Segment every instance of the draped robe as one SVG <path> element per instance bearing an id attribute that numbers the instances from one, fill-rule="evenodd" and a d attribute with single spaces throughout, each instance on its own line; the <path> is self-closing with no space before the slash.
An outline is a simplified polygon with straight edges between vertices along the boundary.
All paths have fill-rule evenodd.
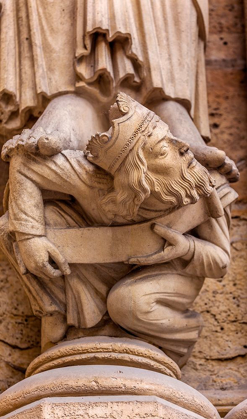
<path id="1" fill-rule="evenodd" d="M 2 0 L 0 3 L 2 8 L 0 22 L 0 106 L 1 132 L 5 133 L 22 128 L 30 115 L 40 116 L 51 98 L 69 92 L 73 92 L 94 97 L 108 107 L 117 91 L 121 89 L 143 104 L 155 99 L 168 99 L 175 100 L 183 104 L 189 112 L 202 136 L 208 139 L 209 131 L 204 56 L 208 17 L 207 0 L 41 0 Z"/>

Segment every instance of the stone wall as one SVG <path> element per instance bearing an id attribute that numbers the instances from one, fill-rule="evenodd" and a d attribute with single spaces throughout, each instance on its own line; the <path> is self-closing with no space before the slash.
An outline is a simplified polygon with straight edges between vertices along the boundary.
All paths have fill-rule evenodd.
<path id="1" fill-rule="evenodd" d="M 207 68 L 209 111 L 212 133 L 212 144 L 225 150 L 229 156 L 236 161 L 241 172 L 241 181 L 233 187 L 239 192 L 239 199 L 233 209 L 232 243 L 232 262 L 230 272 L 225 278 L 217 280 L 207 280 L 203 289 L 195 304 L 195 308 L 202 313 L 205 325 L 202 335 L 190 360 L 183 370 L 183 381 L 203 392 L 223 412 L 247 397 L 246 371 L 247 367 L 245 355 L 247 351 L 246 338 L 246 318 L 244 298 L 247 294 L 245 283 L 245 276 L 247 265 L 245 260 L 247 239 L 246 152 L 246 138 L 247 126 L 246 113 L 247 109 L 245 67 L 244 9 L 242 0 L 210 0 L 210 33 L 207 51 Z M 0 255 L 0 392 L 23 378 L 25 369 L 32 359 L 39 354 L 39 346 L 40 322 L 32 314 L 28 301 L 16 276 L 4 258 Z M 0 192 L 2 201 L 3 190 L 8 176 L 8 165 L 0 162 Z M 8 139 L 2 137 L 2 142 Z M 30 121 L 30 126 L 35 121 Z"/>
<path id="2" fill-rule="evenodd" d="M 227 411 L 227 407 L 238 403 L 247 397 L 247 361 L 246 357 L 247 349 L 247 336 L 246 323 L 247 319 L 246 304 L 247 287 L 246 283 L 247 263 L 246 259 L 247 237 L 247 189 L 246 184 L 247 170 L 246 165 L 247 93 L 245 50 L 244 5 L 242 0 L 210 0 L 210 32 L 206 56 L 209 110 L 212 138 L 211 144 L 225 150 L 228 156 L 236 161 L 241 173 L 241 180 L 232 186 L 239 194 L 239 199 L 233 209 L 231 240 L 232 261 L 230 271 L 225 278 L 217 280 L 207 279 L 203 289 L 195 304 L 195 309 L 201 312 L 203 317 L 205 326 L 200 339 L 189 362 L 183 370 L 183 380 L 205 394 L 217 406 L 222 413 Z"/>

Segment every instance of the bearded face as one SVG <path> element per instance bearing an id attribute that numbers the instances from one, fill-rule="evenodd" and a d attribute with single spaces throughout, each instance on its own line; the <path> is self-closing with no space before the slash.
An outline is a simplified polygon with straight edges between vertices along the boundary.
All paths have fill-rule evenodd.
<path id="1" fill-rule="evenodd" d="M 197 202 L 201 196 L 209 196 L 213 190 L 214 182 L 208 172 L 200 163 L 195 160 L 194 156 L 190 151 L 188 145 L 173 137 L 168 128 L 161 120 L 156 126 L 151 135 L 141 138 L 131 151 L 114 176 L 114 190 L 105 196 L 102 201 L 103 209 L 113 216 L 119 215 L 128 220 L 134 219 L 141 205 L 150 195 L 156 198 L 157 201 L 161 203 L 164 210 L 175 208 Z"/>
<path id="2" fill-rule="evenodd" d="M 154 196 L 161 202 L 166 204 L 170 204 L 171 207 L 179 207 L 191 204 L 196 203 L 201 196 L 209 196 L 212 191 L 213 182 L 206 169 L 201 164 L 194 160 L 191 167 L 187 166 L 186 162 L 182 162 L 180 170 L 180 175 L 167 179 L 166 177 L 147 171 L 146 180 Z"/>
<path id="3" fill-rule="evenodd" d="M 182 206 L 197 202 L 200 196 L 209 196 L 212 191 L 214 184 L 213 180 L 206 169 L 198 162 L 195 159 L 187 144 L 173 137 L 171 133 L 167 131 L 166 135 L 162 135 L 162 121 L 158 126 L 149 140 L 143 146 L 143 154 L 147 164 L 146 180 L 154 196 L 161 202 L 175 206 Z"/>

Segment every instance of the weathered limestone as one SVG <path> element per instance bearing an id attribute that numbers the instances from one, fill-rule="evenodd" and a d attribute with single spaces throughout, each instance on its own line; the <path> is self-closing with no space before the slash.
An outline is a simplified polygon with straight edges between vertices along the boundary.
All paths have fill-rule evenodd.
<path id="1" fill-rule="evenodd" d="M 91 397 L 79 397 L 47 398 L 37 402 L 31 403 L 28 406 L 18 409 L 14 412 L 3 416 L 4 419 L 34 419 L 64 419 L 70 417 L 80 418 L 82 417 L 87 419 L 92 418 L 101 419 L 110 417 L 116 419 L 143 419 L 143 417 L 147 417 L 151 419 L 182 419 L 202 419 L 202 416 L 157 397 L 153 396 L 105 396 Z"/>
<path id="2" fill-rule="evenodd" d="M 69 146 L 61 142 L 59 150 L 54 148 L 57 133 L 46 137 L 45 130 L 47 119 L 51 121 L 55 111 L 58 118 L 62 98 L 55 100 L 59 109 L 52 103 L 47 109 L 33 131 L 34 136 L 25 130 L 20 136 L 6 143 L 2 152 L 3 157 L 10 160 L 9 198 L 6 202 L 10 209 L 1 219 L 1 246 L 18 273 L 29 296 L 33 311 L 42 319 L 42 350 L 66 337 L 68 326 L 91 329 L 100 322 L 107 311 L 113 321 L 127 331 L 160 346 L 181 366 L 186 362 L 201 330 L 201 322 L 197 313 L 187 311 L 201 288 L 205 275 L 213 278 L 225 275 L 229 262 L 228 213 L 231 204 L 236 197 L 223 176 L 211 171 L 211 175 L 194 157 L 188 145 L 172 135 L 168 126 L 157 115 L 121 92 L 110 110 L 110 127 L 108 131 L 92 136 L 84 153 L 77 149 L 80 133 L 78 122 L 79 110 L 88 109 L 89 113 L 94 111 L 85 101 L 71 95 L 65 98 L 69 126 L 74 136 L 68 150 L 62 150 Z M 207 156 L 207 147 L 195 146 L 197 159 L 207 160 L 214 165 L 219 152 L 213 148 Z M 234 163 L 226 160 L 227 173 L 235 172 Z M 46 141 L 45 157 L 39 143 Z M 46 205 L 45 191 L 52 192 Z M 77 200 L 79 207 L 74 207 L 71 195 Z M 15 234 L 16 242 L 11 238 L 10 231 Z M 171 316 L 175 318 L 174 325 L 170 324 Z M 54 230 L 54 234 L 49 234 L 49 228 Z M 170 284 L 165 286 L 165 278 Z M 87 119 L 88 129 L 92 130 Z M 178 291 L 183 288 L 183 295 Z M 102 267 L 98 264 L 109 264 Z"/>
<path id="3" fill-rule="evenodd" d="M 186 115 L 188 116 L 187 112 L 189 108 L 188 107 L 186 112 L 182 106 L 177 104 L 179 103 L 173 102 L 168 101 L 162 104 L 165 106 L 161 106 L 161 110 L 159 109 L 161 104 L 155 105 L 150 105 L 151 109 L 156 111 L 160 115 L 162 119 L 166 121 L 167 117 L 170 126 L 174 126 L 174 121 L 177 122 L 177 128 L 175 122 L 174 132 L 172 128 L 172 131 L 174 133 L 183 140 L 187 140 L 187 137 L 190 144 L 190 136 L 193 137 L 192 132 L 193 132 L 192 125 L 187 132 L 187 123 L 180 123 L 179 119 L 177 119 L 180 112 L 181 116 L 183 113 L 181 109 L 183 109 Z M 121 298 L 123 294 L 121 293 L 125 292 L 126 296 L 128 293 L 126 291 L 126 284 L 129 286 L 127 282 L 123 287 L 113 287 L 113 291 L 112 291 L 108 300 L 108 310 L 113 320 L 123 327 L 129 329 L 129 331 L 134 332 L 129 327 L 128 320 L 126 315 L 127 311 L 132 315 L 133 311 L 129 300 L 127 299 Z M 51 339 L 52 343 L 56 342 L 64 337 L 67 339 L 78 337 L 87 335 L 88 332 L 90 336 L 90 328 L 91 327 L 87 328 L 89 324 L 83 325 L 87 327 L 81 328 L 75 327 L 75 323 L 72 323 L 74 326 L 66 331 L 67 326 L 63 319 L 61 322 L 61 315 L 56 316 L 52 324 L 51 317 L 53 316 L 46 316 L 47 318 L 45 320 L 42 312 L 43 322 L 42 332 L 43 338 L 48 330 L 53 330 L 53 335 Z M 60 136 L 59 129 L 55 130 L 53 126 L 50 132 L 43 132 L 43 137 L 37 138 L 38 142 L 38 146 L 39 150 L 43 156 L 52 156 L 55 152 L 64 150 L 62 146 L 61 148 L 61 143 L 65 144 L 70 147 L 71 142 L 64 136 Z M 194 2 L 198 14 L 197 16 L 199 24 L 200 36 L 203 41 L 206 34 L 206 27 L 205 25 L 207 20 L 204 8 L 207 2 L 200 1 L 198 2 Z M 113 323 L 107 323 L 109 319 L 102 318 L 101 324 L 99 326 L 97 330 L 102 332 L 104 330 L 105 335 L 107 333 L 113 336 L 123 336 L 125 332 L 118 327 L 113 325 Z M 216 159 L 218 162 L 220 157 L 224 167 L 222 173 L 227 172 L 228 170 L 229 174 L 233 168 L 233 164 L 226 159 L 224 162 L 225 157 L 214 150 L 211 154 L 211 163 L 212 161 L 212 157 L 216 155 Z M 22 256 L 18 252 L 18 245 L 15 245 L 15 256 L 17 259 L 21 273 L 24 274 L 24 271 L 28 272 L 26 267 L 24 263 L 22 264 L 23 260 Z M 199 119 L 202 117 L 203 113 L 198 113 L 198 109 L 196 109 L 190 113 L 194 116 L 194 121 L 197 125 L 197 126 L 202 128 L 202 125 L 200 125 L 201 120 Z M 206 157 L 203 162 L 203 152 L 200 152 L 200 147 L 197 148 L 196 158 L 201 161 L 204 165 L 208 164 L 209 160 L 206 152 Z M 30 152 L 34 152 L 34 151 L 36 144 L 32 139 L 28 146 L 32 146 L 26 151 Z M 15 117 L 19 111 L 19 116 L 23 121 L 24 111 L 22 114 L 22 108 L 23 102 L 15 115 Z M 136 263 L 141 264 L 140 254 L 134 252 L 134 256 L 138 256 L 138 258 L 133 259 Z M 163 238 L 167 239 L 167 235 L 163 231 L 160 238 L 157 234 L 156 240 L 157 238 L 163 242 Z M 14 140 L 14 142 L 18 142 L 20 147 L 23 140 L 22 136 Z M 124 308 L 118 309 L 118 305 L 115 301 L 122 301 Z M 46 46 L 42 44 L 42 35 L 41 38 L 41 45 L 40 43 L 41 49 L 44 47 L 43 51 L 45 57 L 46 51 Z M 212 208 L 212 206 L 216 205 L 216 201 L 217 200 L 213 199 L 213 204 L 207 205 L 207 209 Z M 173 247 L 179 243 L 177 239 L 176 243 L 172 242 L 170 247 Z M 27 16 L 24 12 L 22 15 L 22 19 L 26 20 Z M 7 121 L 6 128 L 9 129 L 11 124 L 9 126 L 7 122 L 13 122 L 14 118 L 12 118 L 12 121 Z M 37 112 L 37 108 L 34 110 L 33 104 L 30 104 L 32 111 Z M 43 351 L 49 346 L 51 342 L 46 345 L 43 345 Z M 139 293 L 138 286 L 136 286 L 135 294 L 138 295 Z M 30 22 L 31 22 L 30 26 L 33 31 L 33 22 L 30 17 Z M 203 71 L 197 75 L 197 79 L 199 76 L 199 81 L 203 73 Z M 91 335 L 98 335 L 94 328 Z M 50 201 L 55 199 L 53 195 L 49 195 Z M 209 214 L 207 216 L 211 215 L 213 219 L 215 216 L 209 210 Z M 132 279 L 139 280 L 140 278 L 134 275 Z M 83 66 L 83 58 L 80 63 L 76 63 L 81 65 L 81 69 Z M 39 103 L 38 108 L 42 108 L 44 104 Z M 180 136 L 180 130 L 183 134 L 186 133 L 185 137 Z M 33 19 L 33 9 L 30 14 L 29 10 L 29 18 L 31 15 Z M 131 251 L 126 259 L 128 259 L 132 256 Z M 204 107 L 204 117 L 207 114 Z M 180 284 L 182 289 L 184 289 L 184 284 Z M 25 247 L 25 245 L 20 244 L 19 247 Z M 142 300 L 144 296 L 142 293 L 140 300 Z M 29 239 L 31 237 L 25 237 L 24 240 Z M 183 232 L 178 227 L 177 231 Z M 217 168 L 217 164 L 214 163 L 214 167 Z M 145 257 L 145 251 L 141 255 Z M 157 340 L 152 343 L 158 344 Z M 20 14 L 20 10 L 17 10 L 17 16 L 19 12 Z M 23 59 L 22 53 L 20 55 L 21 59 Z M 152 232 L 153 237 L 155 237 L 155 233 Z M 140 333 L 140 327 L 139 329 L 136 333 Z M 86 307 L 85 300 L 84 302 L 84 307 Z M 60 148 L 56 149 L 58 144 Z M 162 253 L 168 253 L 167 250 Z M 31 72 L 32 74 L 32 68 L 30 65 Z M 58 245 L 59 241 L 54 244 Z M 24 142 L 28 138 L 24 138 Z M 220 197 L 222 205 L 222 197 Z M 117 250 L 115 246 L 113 250 Z M 61 199 L 61 197 L 59 198 L 56 196 L 57 199 Z M 77 263 L 80 263 L 80 260 L 78 260 Z M 85 56 L 84 58 L 84 65 L 85 63 Z M 35 135 L 33 136 L 34 140 L 35 140 Z M 34 145 L 34 149 L 32 149 L 33 144 Z M 68 261 L 71 263 L 72 259 Z M 117 83 L 113 86 L 116 87 Z M 60 98 L 62 99 L 61 104 L 64 98 Z M 115 302 L 115 309 L 114 306 L 114 300 Z M 108 37 L 106 41 L 109 41 Z M 201 52 L 204 50 L 201 48 Z M 204 56 L 201 54 L 201 58 Z M 114 84 L 116 80 L 115 81 L 113 77 Z M 192 102 L 192 108 L 194 105 Z M 201 129 L 201 133 L 204 131 Z M 31 132 L 31 138 L 32 136 L 32 130 Z M 103 40 L 104 35 L 101 39 Z M 102 324 L 102 322 L 105 323 L 107 324 Z M 89 81 L 87 79 L 86 83 Z M 71 89 L 73 90 L 75 86 Z M 168 225 L 174 227 L 173 225 Z M 51 225 L 51 230 L 53 228 Z M 18 20 L 21 22 L 21 19 Z M 210 195 L 213 197 L 213 194 Z M 61 250 L 60 248 L 61 253 L 63 253 Z M 147 259 L 144 261 L 147 262 Z M 140 307 L 137 308 L 140 310 Z M 182 361 L 185 362 L 185 359 Z M 237 173 L 235 170 L 235 174 Z M 121 258 L 117 261 L 121 260 Z M 114 71 L 115 73 L 115 66 Z M 110 289 L 111 287 L 107 288 Z M 10 8 L 9 11 L 10 14 Z M 52 58 L 51 61 L 52 64 Z M 116 76 L 116 74 L 113 75 Z M 102 91 L 99 92 L 102 93 Z M 205 99 L 205 93 L 204 96 Z M 194 135 L 197 136 L 197 134 Z M 190 145 L 193 146 L 193 144 Z M 231 177 L 228 178 L 231 179 Z M 48 209 L 51 210 L 51 208 Z M 184 212 L 183 215 L 184 218 Z M 20 238 L 23 239 L 23 237 Z M 141 337 L 141 335 L 138 336 Z M 168 351 L 169 354 L 169 348 Z"/>
<path id="4" fill-rule="evenodd" d="M 43 399 L 46 404 L 46 397 L 60 398 L 51 401 L 48 405 L 53 406 L 56 415 L 60 407 L 55 405 L 57 400 L 58 405 L 65 404 L 59 410 L 70 412 L 71 401 L 78 401 L 72 408 L 77 416 L 85 409 L 87 417 L 91 419 L 98 409 L 93 405 L 99 402 L 99 407 L 103 409 L 102 413 L 103 417 L 116 411 L 119 401 L 118 396 L 131 396 L 127 400 L 130 404 L 130 411 L 123 412 L 123 418 L 129 418 L 132 410 L 133 417 L 140 418 L 149 413 L 151 407 L 158 410 L 160 416 L 167 413 L 171 419 L 175 418 L 218 419 L 219 415 L 216 410 L 207 399 L 195 390 L 179 381 L 159 373 L 136 368 L 115 366 L 90 365 L 92 366 L 75 366 L 60 368 L 50 371 L 43 372 L 28 378 L 22 382 L 15 385 L 0 396 L 0 415 L 5 415 L 2 419 L 13 418 L 22 419 L 28 417 L 28 408 L 34 414 L 33 403 Z M 108 403 L 100 405 L 100 397 L 106 395 L 111 396 Z M 85 408 L 84 396 L 90 396 L 89 402 Z M 47 416 L 40 413 L 40 418 L 49 419 L 49 409 Z M 15 410 L 25 406 L 18 416 Z M 159 398 L 154 403 L 150 396 Z M 68 399 L 68 405 L 65 399 L 73 396 L 72 400 Z M 150 405 L 145 407 L 145 399 Z"/>
<path id="5" fill-rule="evenodd" d="M 247 415 L 247 398 L 246 400 L 239 404 L 234 408 L 226 415 L 226 419 L 246 419 Z"/>
<path id="6" fill-rule="evenodd" d="M 91 137 L 84 152 L 76 150 L 77 138 L 73 139 L 71 150 L 63 150 L 66 144 L 57 142 L 58 134 L 47 135 L 41 126 L 35 128 L 33 137 L 28 130 L 6 143 L 3 149 L 2 156 L 10 161 L 9 197 L 6 201 L 9 211 L 1 218 L 1 247 L 17 271 L 29 296 L 33 311 L 42 318 L 42 355 L 30 365 L 27 374 L 38 373 L 38 378 L 44 380 L 44 374 L 52 369 L 56 377 L 61 373 L 59 388 L 64 395 L 68 393 L 67 376 L 71 366 L 91 363 L 127 365 L 158 371 L 178 378 L 180 374 L 175 363 L 161 353 L 157 354 L 151 348 L 151 354 L 127 340 L 112 343 L 110 338 L 87 338 L 48 348 L 66 337 L 69 326 L 91 328 L 96 326 L 103 318 L 107 310 L 111 320 L 135 336 L 161 346 L 167 355 L 182 367 L 187 361 L 201 328 L 198 313 L 187 311 L 201 288 L 204 276 L 217 277 L 225 274 L 229 261 L 229 245 L 228 228 L 229 206 L 236 196 L 222 175 L 211 171 L 215 181 L 189 150 L 189 146 L 172 135 L 167 125 L 157 115 L 121 92 L 110 110 L 110 130 Z M 51 239 L 45 227 L 67 229 L 72 238 L 71 244 L 63 235 Z M 104 273 L 117 275 L 109 286 L 104 300 L 98 295 L 107 278 L 102 281 Z M 35 388 L 26 399 L 23 389 L 18 397 L 22 406 L 37 400 L 34 395 L 40 391 Z M 217 150 L 208 155 L 196 148 L 197 158 L 217 160 Z M 190 410 L 196 411 L 201 397 L 199 393 L 194 396 Z M 77 213 L 69 195 L 74 196 L 84 213 Z M 4 392 L 3 402 L 7 407 L 16 403 Z M 132 225 L 137 223 L 143 238 L 131 231 Z M 237 171 L 230 160 L 225 162 L 228 172 Z M 44 123 L 46 114 L 50 116 L 55 109 L 52 104 L 41 119 Z M 50 395 L 57 396 L 57 389 L 46 384 Z M 47 211 L 44 203 L 46 190 L 50 193 Z M 176 212 L 189 206 L 188 216 Z M 42 382 L 40 398 L 45 398 L 47 394 Z M 89 236 L 80 236 L 80 228 L 86 228 Z M 108 262 L 118 264 L 119 268 L 114 272 Z M 108 233 L 101 226 L 113 224 Z M 138 245 L 138 241 L 148 242 L 147 248 Z M 95 224 L 95 236 L 90 237 L 90 230 Z M 100 382 L 100 394 L 104 394 L 104 384 Z M 190 395 L 182 397 L 190 405 Z M 70 396 L 78 394 L 75 385 Z M 76 226 L 79 233 L 77 237 L 72 232 Z M 16 242 L 11 238 L 10 232 L 15 232 Z M 137 383 L 137 395 L 141 390 L 141 383 Z M 155 220 L 152 235 L 150 220 Z M 100 249 L 105 241 L 106 254 Z M 73 249 L 72 253 L 66 253 L 66 246 Z M 74 96 L 68 96 L 65 100 L 74 101 Z M 130 237 L 130 242 L 123 242 L 126 235 Z M 176 389 L 175 405 L 179 405 Z M 85 239 L 90 252 L 86 253 Z M 132 272 L 132 265 L 140 268 Z M 91 258 L 90 247 L 95 247 Z M 164 240 L 157 241 L 155 234 Z M 122 379 L 121 388 L 127 385 Z M 74 384 L 79 382 L 74 374 Z M 60 299 L 63 286 L 64 298 Z M 73 246 L 73 238 L 77 243 L 77 247 Z M 169 283 L 164 287 L 166 276 Z M 57 279 L 63 275 L 62 282 Z M 201 206 L 196 206 L 200 199 Z M 173 260 L 180 263 L 171 264 Z"/>
<path id="7" fill-rule="evenodd" d="M 136 339 L 95 336 L 97 337 L 89 337 L 63 342 L 49 349 L 35 359 L 29 366 L 26 372 L 26 377 L 45 371 L 47 371 L 66 366 L 83 365 L 115 365 L 130 366 L 147 370 L 159 372 L 174 378 L 181 378 L 180 370 L 175 362 L 168 357 L 160 350 L 154 346 Z"/>
<path id="8" fill-rule="evenodd" d="M 193 383 L 195 388 L 200 391 L 216 406 L 221 410 L 225 412 L 246 398 L 247 390 L 246 380 L 247 372 L 247 353 L 246 342 L 247 338 L 246 315 L 246 284 L 247 264 L 246 257 L 247 231 L 246 220 L 238 217 L 232 219 L 231 236 L 231 266 L 227 275 L 222 279 L 206 279 L 203 290 L 193 307 L 203 315 L 204 325 L 202 334 L 188 363 L 182 370 L 183 380 L 188 384 Z"/>
<path id="9" fill-rule="evenodd" d="M 236 162 L 241 174 L 240 181 L 236 183 L 233 187 L 239 194 L 239 206 L 236 210 L 238 215 L 244 215 L 244 210 L 243 205 L 246 205 L 246 192 L 247 188 L 246 181 L 247 177 L 246 160 L 246 139 L 247 121 L 246 117 L 247 109 L 247 95 L 245 71 L 246 66 L 245 11 L 243 0 L 209 0 L 210 30 L 206 53 L 207 84 L 209 108 L 209 116 L 211 132 L 211 144 L 223 149 Z"/>

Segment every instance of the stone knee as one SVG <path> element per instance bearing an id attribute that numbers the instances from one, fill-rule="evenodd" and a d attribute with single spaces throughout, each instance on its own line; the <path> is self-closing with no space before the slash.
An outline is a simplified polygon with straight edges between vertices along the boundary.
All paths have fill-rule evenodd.
<path id="1" fill-rule="evenodd" d="M 133 299 L 132 293 L 128 284 L 129 280 L 123 279 L 116 284 L 111 290 L 108 296 L 107 301 L 107 306 L 108 312 L 112 320 L 117 324 L 121 326 L 126 329 L 129 329 L 128 325 L 133 323 L 133 318 L 136 314 L 134 309 L 135 303 Z"/>
<path id="2" fill-rule="evenodd" d="M 161 268 L 153 267 L 151 268 L 145 268 L 140 271 L 134 271 L 115 285 L 109 294 L 107 303 L 109 314 L 114 322 L 129 330 L 134 328 L 137 330 L 142 326 L 156 322 L 167 322 L 166 327 L 175 327 L 177 317 L 193 318 L 198 317 L 196 313 L 188 310 L 191 305 L 198 294 L 203 283 L 203 279 L 185 277 L 173 272 L 163 272 Z"/>
<path id="3" fill-rule="evenodd" d="M 175 314 L 173 309 L 169 307 L 169 305 L 162 304 L 162 313 L 160 313 L 160 307 L 159 302 L 160 294 L 159 289 L 155 289 L 155 281 L 150 280 L 150 278 L 138 279 L 134 279 L 135 275 L 131 274 L 118 282 L 111 290 L 108 296 L 107 303 L 108 312 L 113 321 L 125 329 L 134 333 L 143 333 L 143 331 L 149 329 L 148 325 L 154 324 L 154 322 L 159 321 L 162 315 L 162 319 L 167 318 L 173 318 Z"/>
<path id="4" fill-rule="evenodd" d="M 137 336 L 145 339 L 161 347 L 171 357 L 180 364 L 180 360 L 185 360 L 192 349 L 199 336 L 202 326 L 201 316 L 196 312 L 188 310 L 188 307 L 194 299 L 196 294 L 199 290 L 201 284 L 193 284 L 193 278 L 184 277 L 174 272 L 162 272 L 161 268 L 153 267 L 133 272 L 116 284 L 112 289 L 108 296 L 107 305 L 109 314 L 113 321 L 128 331 Z"/>

